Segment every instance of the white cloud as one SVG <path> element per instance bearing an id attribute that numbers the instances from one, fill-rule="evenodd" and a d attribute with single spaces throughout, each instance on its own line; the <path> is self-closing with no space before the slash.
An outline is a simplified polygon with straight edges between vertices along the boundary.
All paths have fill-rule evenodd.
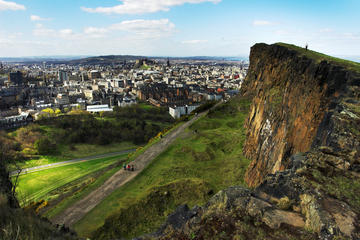
<path id="1" fill-rule="evenodd" d="M 151 39 L 169 36 L 175 31 L 175 26 L 169 19 L 149 20 L 139 19 L 134 20 L 124 21 L 117 23 L 113 24 L 107 27 L 97 28 L 99 27 L 86 27 L 83 32 L 86 36 L 86 37 L 97 38 L 105 37 L 106 35 L 120 33 L 128 33 L 127 36 L 128 38 L 145 39 Z"/>
<path id="2" fill-rule="evenodd" d="M 34 30 L 33 29 L 33 34 L 34 36 L 43 37 L 51 37 L 56 36 L 56 31 L 52 29 L 44 28 L 42 24 L 38 24 Z"/>
<path id="3" fill-rule="evenodd" d="M 109 36 L 115 37 L 120 34 L 120 35 L 129 39 L 143 40 L 150 39 L 154 39 L 171 36 L 171 34 L 175 32 L 175 25 L 167 19 L 152 20 L 136 19 L 138 20 L 124 21 L 119 23 L 113 24 L 109 26 L 100 28 L 91 26 L 84 28 L 83 32 L 74 33 L 72 29 L 67 28 L 67 29 L 56 30 L 47 28 L 41 23 L 37 23 L 35 29 L 33 29 L 33 35 L 37 37 L 42 37 L 72 39 L 85 39 L 104 38 L 108 35 Z"/>
<path id="4" fill-rule="evenodd" d="M 136 20 L 125 21 L 115 24 L 112 25 L 108 28 L 111 30 L 116 30 L 125 31 L 141 35 L 148 35 L 155 34 L 153 35 L 166 34 L 170 33 L 175 30 L 175 25 L 167 19 L 154 20 L 150 20 L 138 19 Z"/>
<path id="5" fill-rule="evenodd" d="M 206 43 L 209 41 L 207 40 L 185 40 L 187 41 L 182 41 L 183 44 L 193 44 Z"/>
<path id="6" fill-rule="evenodd" d="M 255 20 L 254 22 L 253 20 L 253 25 L 256 26 L 264 26 L 275 25 L 275 23 L 269 21 L 263 20 Z"/>
<path id="7" fill-rule="evenodd" d="M 71 29 L 61 29 L 63 30 L 59 30 L 59 33 L 61 37 L 67 37 L 73 35 L 73 30 Z"/>
<path id="8" fill-rule="evenodd" d="M 0 0 L 0 11 L 9 10 L 15 10 L 13 11 L 20 10 L 24 10 L 27 8 L 24 5 L 18 4 L 14 2 L 4 1 L 5 0 Z"/>
<path id="9" fill-rule="evenodd" d="M 31 15 L 30 18 L 31 21 L 44 21 L 51 20 L 47 18 L 43 18 L 39 16 L 35 15 Z"/>
<path id="10" fill-rule="evenodd" d="M 122 4 L 111 7 L 101 7 L 93 8 L 81 7 L 82 10 L 88 12 L 93 13 L 116 14 L 133 14 L 152 13 L 160 11 L 169 11 L 171 7 L 176 6 L 182 5 L 186 3 L 195 4 L 206 2 L 218 3 L 222 0 L 122 0 Z"/>
<path id="11" fill-rule="evenodd" d="M 88 27 L 84 29 L 84 33 L 87 34 L 102 34 L 107 32 L 109 31 L 105 28 L 104 28 Z"/>
<path id="12" fill-rule="evenodd" d="M 36 24 L 36 28 L 34 29 L 33 30 L 33 35 L 37 37 L 58 37 L 65 38 L 74 37 L 75 35 L 72 29 L 64 29 L 58 30 L 50 29 L 45 27 L 41 24 Z"/>

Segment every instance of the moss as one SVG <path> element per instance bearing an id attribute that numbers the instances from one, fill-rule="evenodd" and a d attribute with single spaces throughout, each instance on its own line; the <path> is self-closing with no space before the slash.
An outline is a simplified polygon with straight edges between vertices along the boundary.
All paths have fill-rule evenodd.
<path id="1" fill-rule="evenodd" d="M 277 204 L 278 208 L 279 208 L 283 210 L 287 210 L 292 206 L 293 202 L 294 201 L 291 201 L 287 196 L 282 198 L 281 198 Z"/>
<path id="2" fill-rule="evenodd" d="M 269 90 L 268 97 L 268 101 L 270 105 L 272 111 L 274 112 L 281 108 L 282 104 L 282 93 L 279 87 L 273 87 Z"/>
<path id="3" fill-rule="evenodd" d="M 320 171 L 316 169 L 311 169 L 311 173 L 315 181 L 313 185 L 330 195 L 342 200 L 346 201 L 350 206 L 360 212 L 360 183 L 356 177 L 352 176 L 345 172 L 338 172 L 334 174 L 328 176 L 324 174 Z"/>

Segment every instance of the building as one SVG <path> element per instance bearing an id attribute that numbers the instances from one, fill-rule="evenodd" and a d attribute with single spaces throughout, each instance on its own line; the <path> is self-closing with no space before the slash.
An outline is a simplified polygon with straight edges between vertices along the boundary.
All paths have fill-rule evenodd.
<path id="1" fill-rule="evenodd" d="M 99 79 L 101 78 L 101 74 L 100 72 L 96 70 L 91 70 L 93 71 L 90 71 L 88 75 L 89 79 Z"/>
<path id="2" fill-rule="evenodd" d="M 136 99 L 129 97 L 126 96 L 124 97 L 123 98 L 118 100 L 118 106 L 121 107 L 125 107 L 133 105 L 138 103 L 137 102 Z"/>
<path id="3" fill-rule="evenodd" d="M 91 113 L 100 112 L 106 112 L 113 111 L 113 109 L 108 107 L 110 106 L 106 104 L 104 105 L 93 105 L 87 106 L 87 109 L 86 110 Z"/>
<path id="4" fill-rule="evenodd" d="M 190 114 L 193 111 L 201 105 L 189 105 L 191 106 L 186 105 L 184 106 L 177 106 L 169 107 L 169 113 L 172 117 L 176 119 L 176 118 L 180 118 L 181 116 Z"/>
<path id="5" fill-rule="evenodd" d="M 23 77 L 22 72 L 18 71 L 16 72 L 11 72 L 9 75 L 9 82 L 17 85 L 21 85 L 23 82 Z"/>
<path id="6" fill-rule="evenodd" d="M 66 71 L 60 70 L 58 72 L 58 80 L 62 82 L 67 81 L 68 79 L 68 73 Z"/>
<path id="7" fill-rule="evenodd" d="M 60 106 L 67 105 L 70 103 L 69 98 L 69 96 L 67 95 L 62 94 L 58 94 L 54 101 L 56 102 L 54 103 Z"/>
<path id="8" fill-rule="evenodd" d="M 22 113 L 22 114 L 14 116 L 0 118 L 0 129 L 2 129 L 3 130 L 16 128 L 28 125 L 29 123 L 33 122 L 34 119 L 33 118 L 29 113 Z"/>

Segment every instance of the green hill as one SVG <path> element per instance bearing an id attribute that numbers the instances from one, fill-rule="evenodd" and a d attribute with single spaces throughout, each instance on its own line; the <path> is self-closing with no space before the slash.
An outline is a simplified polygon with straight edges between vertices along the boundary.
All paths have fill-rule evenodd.
<path id="1" fill-rule="evenodd" d="M 160 155 L 141 173 L 131 182 L 116 191 L 106 199 L 75 225 L 76 231 L 83 236 L 92 236 L 96 239 L 109 239 L 123 237 L 129 238 L 156 230 L 171 212 L 178 206 L 186 203 L 191 206 L 203 204 L 217 191 L 232 185 L 244 185 L 244 174 L 249 162 L 242 154 L 242 149 L 245 138 L 245 132 L 243 126 L 250 103 L 247 99 L 235 98 L 211 111 L 208 115 L 195 122 L 179 139 Z"/>

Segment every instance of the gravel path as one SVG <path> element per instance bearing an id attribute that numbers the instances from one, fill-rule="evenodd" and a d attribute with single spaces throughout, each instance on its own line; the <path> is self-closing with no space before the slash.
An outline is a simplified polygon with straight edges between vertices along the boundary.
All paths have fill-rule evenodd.
<path id="1" fill-rule="evenodd" d="M 59 215 L 54 217 L 51 221 L 56 224 L 63 224 L 69 227 L 71 227 L 82 218 L 90 211 L 115 190 L 131 180 L 136 176 L 157 156 L 166 149 L 169 145 L 173 143 L 178 136 L 189 126 L 195 121 L 199 118 L 208 112 L 204 112 L 194 117 L 189 121 L 183 124 L 165 136 L 159 141 L 150 147 L 143 153 L 136 158 L 131 164 L 135 165 L 135 172 L 125 171 L 122 169 L 117 172 L 112 176 L 101 186 L 82 199 L 77 202 L 64 211 Z"/>

